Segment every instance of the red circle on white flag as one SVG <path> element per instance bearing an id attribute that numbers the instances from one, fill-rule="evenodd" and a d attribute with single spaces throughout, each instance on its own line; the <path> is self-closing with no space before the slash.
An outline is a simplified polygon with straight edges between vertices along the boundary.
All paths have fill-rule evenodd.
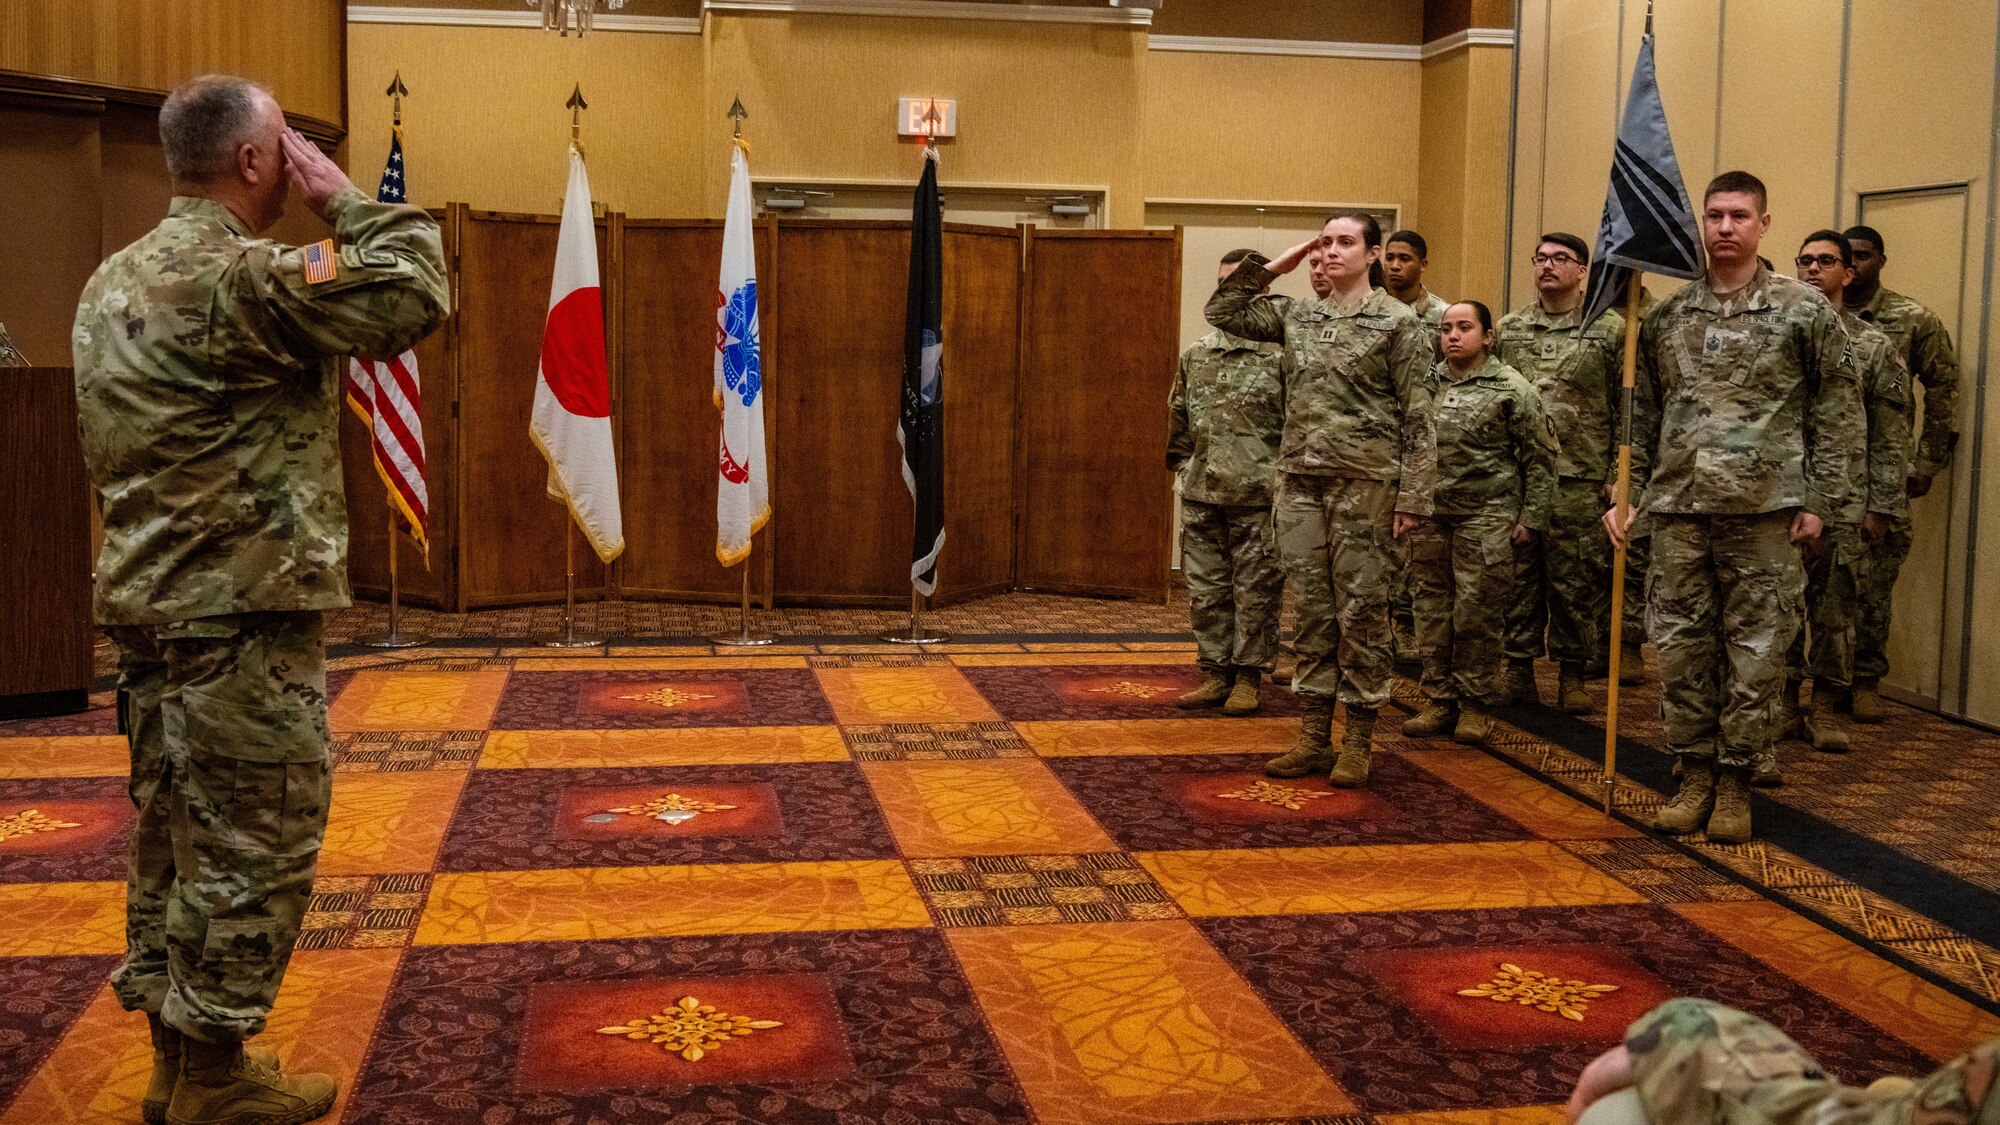
<path id="1" fill-rule="evenodd" d="M 540 355 L 541 373 L 560 405 L 571 415 L 602 418 L 609 415 L 609 388 L 604 343 L 605 339 L 600 288 L 593 286 L 573 290 L 549 310 Z"/>

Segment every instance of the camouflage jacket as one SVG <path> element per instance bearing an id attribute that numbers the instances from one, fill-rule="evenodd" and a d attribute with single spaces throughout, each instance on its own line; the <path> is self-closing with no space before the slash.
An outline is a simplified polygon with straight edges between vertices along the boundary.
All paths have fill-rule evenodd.
<path id="1" fill-rule="evenodd" d="M 4 324 L 0 324 L 0 367 L 21 367 L 30 366 L 24 355 L 18 350 L 9 336 Z"/>
<path id="2" fill-rule="evenodd" d="M 1443 358 L 1440 333 L 1442 318 L 1450 306 L 1449 302 L 1435 294 L 1427 291 L 1424 299 L 1411 307 L 1417 314 L 1432 348 L 1434 362 L 1441 362 Z"/>
<path id="3" fill-rule="evenodd" d="M 328 204 L 339 248 L 325 256 L 328 279 L 308 280 L 307 250 L 253 237 L 242 220 L 213 200 L 178 196 L 160 225 L 101 264 L 85 288 L 72 333 L 82 446 L 105 526 L 97 567 L 96 613 L 106 624 L 157 624 L 240 612 L 326 609 L 347 604 L 347 531 L 338 436 L 339 377 L 335 357 L 396 355 L 443 322 L 449 304 L 439 227 L 418 207 L 378 203 L 347 189 Z"/>
<path id="4" fill-rule="evenodd" d="M 1866 422 L 1865 470 L 1853 479 L 1850 499 L 1839 515 L 1842 522 L 1859 523 L 1868 511 L 1895 518 L 1907 511 L 1906 476 L 1912 432 L 1912 404 L 1908 377 L 1901 355 L 1887 336 L 1852 313 L 1842 313 L 1842 321 L 1854 344 L 1852 353 L 1860 379 Z"/>
<path id="5" fill-rule="evenodd" d="M 1580 326 L 1580 308 L 1558 315 L 1549 314 L 1536 301 L 1504 317 L 1499 324 L 1494 351 L 1501 361 L 1523 374 L 1537 389 L 1561 448 L 1555 472 L 1563 479 L 1603 482 L 1614 475 L 1621 407 L 1624 319 L 1616 312 L 1604 312 L 1587 330 Z"/>
<path id="6" fill-rule="evenodd" d="M 1940 319 L 1922 304 L 1908 297 L 1880 287 L 1868 303 L 1849 310 L 1887 335 L 1898 350 L 1908 372 L 1923 388 L 1923 433 L 1914 443 L 1911 476 L 1934 477 L 1948 467 L 1956 444 L 1955 420 L 1960 377 L 1959 364 L 1949 336 Z"/>
<path id="7" fill-rule="evenodd" d="M 1777 1027 L 1744 1013 L 1706 1000 L 1684 998 L 1669 1001 L 1636 1021 L 1626 1032 L 1625 1046 L 1631 1057 L 1634 1088 L 1650 1125 L 2000 1125 L 2000 1040 L 1992 1040 L 1917 1080 L 1909 1090 L 1878 1092 L 1841 1085 Z"/>
<path id="8" fill-rule="evenodd" d="M 1815 288 L 1760 266 L 1747 284 L 1725 301 L 1697 280 L 1659 303 L 1642 321 L 1633 412 L 1633 482 L 1640 514 L 1747 515 L 1800 507 L 1827 521 L 1843 507 L 1865 448 L 1865 424 L 1857 372 L 1848 355 L 1849 340 L 1836 311 Z"/>
<path id="9" fill-rule="evenodd" d="M 1343 308 L 1321 299 L 1293 300 L 1258 295 L 1273 278 L 1264 257 L 1253 254 L 1217 290 L 1204 311 L 1210 323 L 1224 331 L 1251 340 L 1282 344 L 1286 368 L 1285 422 L 1278 462 L 1280 471 L 1301 475 L 1355 478 L 1399 483 L 1396 511 L 1417 515 L 1429 515 L 1435 476 L 1425 385 L 1433 350 L 1414 311 L 1382 290 L 1374 289 L 1357 308 Z"/>
<path id="10" fill-rule="evenodd" d="M 1167 465 L 1178 473 L 1184 499 L 1220 505 L 1269 505 L 1272 499 L 1279 443 L 1284 423 L 1284 390 L 1280 349 L 1271 344 L 1247 341 L 1214 330 L 1182 353 L 1172 388 Z"/>
<path id="11" fill-rule="evenodd" d="M 1535 388 L 1517 371 L 1489 355 L 1484 365 L 1455 379 L 1447 363 L 1438 363 L 1428 376 L 1435 441 L 1437 482 L 1433 510 L 1440 515 L 1512 514 L 1516 522 L 1537 530 L 1547 528 L 1552 512 L 1558 444 Z"/>

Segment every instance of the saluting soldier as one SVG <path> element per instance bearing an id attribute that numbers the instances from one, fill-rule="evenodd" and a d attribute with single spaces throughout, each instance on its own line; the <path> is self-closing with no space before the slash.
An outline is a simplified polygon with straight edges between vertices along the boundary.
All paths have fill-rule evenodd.
<path id="1" fill-rule="evenodd" d="M 1716 177 L 1704 193 L 1702 221 L 1708 273 L 1663 301 L 1643 320 L 1633 423 L 1633 478 L 1640 502 L 1621 524 L 1615 507 L 1603 519 L 1615 542 L 1624 539 L 1637 516 L 1652 545 L 1651 634 L 1661 658 L 1663 732 L 1681 765 L 1679 789 L 1654 818 L 1655 829 L 1675 835 L 1705 829 L 1710 840 L 1735 843 L 1751 838 L 1748 773 L 1777 733 L 1778 705 L 1805 580 L 1800 551 L 1812 549 L 1845 502 L 1853 465 L 1863 454 L 1865 427 L 1846 334 L 1833 307 L 1812 287 L 1764 268 L 1756 252 L 1770 222 L 1763 182 L 1740 170 Z"/>
<path id="2" fill-rule="evenodd" d="M 1518 555 L 1520 588 L 1508 607 L 1506 697 L 1513 703 L 1539 703 L 1533 662 L 1545 652 L 1558 663 L 1558 706 L 1570 714 L 1587 714 L 1594 704 L 1586 681 L 1591 670 L 1603 666 L 1608 654 L 1612 551 L 1599 522 L 1611 495 L 1622 388 L 1623 318 L 1608 310 L 1586 328 L 1580 318 L 1590 252 L 1580 237 L 1563 231 L 1543 234 L 1532 257 L 1538 298 L 1500 321 L 1496 350 L 1501 362 L 1520 372 L 1535 386 L 1560 445 L 1549 523 L 1546 532 L 1521 545 Z M 1622 657 L 1634 667 L 1641 661 L 1634 645 Z"/>
<path id="3" fill-rule="evenodd" d="M 1209 323 L 1231 334 L 1284 346 L 1286 407 L 1275 509 L 1280 556 L 1298 597 L 1296 690 L 1301 706 L 1301 734 L 1291 750 L 1266 765 L 1272 776 L 1295 777 L 1326 769 L 1334 785 L 1360 785 L 1367 776 L 1377 711 L 1389 698 L 1392 673 L 1388 601 L 1397 563 L 1393 541 L 1430 510 L 1433 462 L 1422 387 L 1432 348 L 1414 311 L 1372 284 L 1382 242 L 1379 223 L 1364 211 L 1349 211 L 1330 217 L 1317 237 L 1290 248 L 1269 263 L 1254 253 L 1220 286 L 1205 310 Z M 1272 279 L 1297 267 L 1316 247 L 1331 290 L 1326 298 L 1283 302 L 1260 294 Z M 1341 751 L 1336 761 L 1331 748 L 1331 719 L 1336 698 L 1347 706 Z"/>
<path id="4" fill-rule="evenodd" d="M 1182 568 L 1190 593 L 1190 612 L 1202 680 L 1176 703 L 1185 709 L 1222 705 L 1225 715 L 1249 715 L 1258 707 L 1260 679 L 1275 668 L 1283 576 L 1278 564 L 1271 502 L 1285 409 L 1279 346 L 1246 340 L 1216 329 L 1182 353 L 1170 396 L 1167 465 L 1178 474 L 1182 513 Z M 1225 280 L 1252 251 L 1238 248 L 1221 258 L 1217 283 Z"/>
<path id="5" fill-rule="evenodd" d="M 204 75 L 175 88 L 159 111 L 162 142 L 175 193 L 166 219 L 99 267 L 85 289 L 72 332 L 82 445 L 105 530 L 96 570 L 95 612 L 117 645 L 122 708 L 131 748 L 130 790 L 137 812 L 128 881 L 128 953 L 112 984 L 124 1007 L 148 1014 L 155 1064 L 143 1107 L 147 1120 L 187 1125 L 258 1120 L 302 1122 L 325 1113 L 335 1098 L 331 1077 L 282 1073 L 272 1055 L 242 1045 L 261 1031 L 278 990 L 310 896 L 331 788 L 321 611 L 348 605 L 346 514 L 338 446 L 339 356 L 400 354 L 446 317 L 446 272 L 438 226 L 419 208 L 373 202 L 286 121 L 269 92 L 243 78 Z M 291 187 L 334 228 L 335 239 L 300 249 L 256 237 L 281 217 Z"/>
<path id="6" fill-rule="evenodd" d="M 1922 389 L 1922 434 L 1912 434 L 1913 458 L 1907 476 L 1906 495 L 1915 500 L 1928 494 L 1936 477 L 1947 472 L 1955 449 L 1960 367 L 1948 333 L 1940 319 L 1920 302 L 1880 285 L 1880 273 L 1887 261 L 1883 236 L 1871 226 L 1852 226 L 1845 231 L 1854 257 L 1854 277 L 1844 292 L 1844 309 L 1882 331 L 1893 343 L 1909 375 Z M 1877 688 L 1888 671 L 1886 648 L 1891 621 L 1893 587 L 1912 546 L 1912 517 L 1907 509 L 1871 538 L 1856 629 L 1852 700 L 1837 702 L 1848 705 L 1856 722 L 1875 723 L 1883 719 Z M 1914 387 L 1908 395 L 1915 403 Z"/>
<path id="7" fill-rule="evenodd" d="M 1409 533 L 1410 572 L 1426 707 L 1402 725 L 1403 734 L 1425 738 L 1448 733 L 1458 742 L 1485 746 L 1489 732 L 1488 710 L 1504 701 L 1500 675 L 1507 606 L 1516 581 L 1515 552 L 1549 529 L 1558 447 L 1539 393 L 1521 374 L 1492 355 L 1493 325 L 1488 306 L 1473 300 L 1449 305 L 1441 321 L 1445 356 L 1428 377 L 1437 476 L 1432 515 Z"/>

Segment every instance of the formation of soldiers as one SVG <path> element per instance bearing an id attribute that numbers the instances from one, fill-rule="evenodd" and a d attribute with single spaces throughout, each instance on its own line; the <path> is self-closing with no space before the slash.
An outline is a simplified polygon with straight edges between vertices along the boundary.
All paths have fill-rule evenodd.
<path id="1" fill-rule="evenodd" d="M 1748 786 L 1782 784 L 1777 744 L 1795 738 L 1826 754 L 1850 748 L 1845 722 L 1879 723 L 1891 592 L 1910 545 L 1909 499 L 1926 494 L 1953 454 L 1958 369 L 1947 333 L 1934 313 L 1879 284 L 1887 253 L 1881 233 L 1864 225 L 1808 235 L 1786 277 L 1759 254 L 1770 220 L 1764 184 L 1734 171 L 1710 183 L 1700 208 L 1708 274 L 1662 301 L 1643 300 L 1637 326 L 1613 312 L 1581 321 L 1591 251 L 1576 234 L 1545 233 L 1532 254 L 1536 299 L 1495 322 L 1483 303 L 1443 301 L 1423 286 L 1428 246 L 1415 231 L 1382 232 L 1367 212 L 1339 212 L 1314 237 L 1269 259 L 1247 248 L 1225 255 L 1206 315 L 1214 330 L 1182 353 L 1171 396 L 1168 456 L 1183 498 L 1182 557 L 1202 679 L 1179 705 L 1250 715 L 1276 662 L 1283 582 L 1295 595 L 1299 737 L 1266 767 L 1277 778 L 1324 774 L 1335 787 L 1363 785 L 1397 653 L 1415 658 L 1426 706 L 1402 725 L 1405 735 L 1485 743 L 1495 707 L 1541 703 L 1534 662 L 1556 663 L 1558 708 L 1588 715 L 1616 643 L 1624 682 L 1641 681 L 1645 639 L 1657 649 L 1663 726 L 1680 786 L 1654 819 L 1657 830 L 1737 843 L 1752 838 Z M 1622 523 L 1612 505 L 1622 417 L 1622 364 L 1627 331 L 1637 331 L 1630 510 Z M 1615 547 L 1624 546 L 1632 579 L 1617 634 L 1610 616 Z M 1314 298 L 1269 295 L 1272 280 L 1305 264 Z M 1332 742 L 1335 707 L 1346 709 L 1338 747 Z"/>

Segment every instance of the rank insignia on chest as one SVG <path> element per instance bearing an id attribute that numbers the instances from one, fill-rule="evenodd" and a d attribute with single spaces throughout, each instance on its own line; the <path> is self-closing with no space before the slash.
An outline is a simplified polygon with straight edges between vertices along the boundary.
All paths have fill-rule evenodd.
<path id="1" fill-rule="evenodd" d="M 1540 348 L 1540 356 L 1544 359 L 1552 359 L 1556 357 L 1558 349 L 1558 341 L 1553 338 L 1546 338 L 1541 341 Z"/>
<path id="2" fill-rule="evenodd" d="M 1330 327 L 1325 327 L 1320 332 L 1318 338 L 1319 342 L 1333 342 L 1337 337 L 1337 329 Z"/>
<path id="3" fill-rule="evenodd" d="M 331 238 L 303 247 L 304 274 L 307 284 L 320 284 L 334 280 L 337 272 L 334 243 Z"/>

